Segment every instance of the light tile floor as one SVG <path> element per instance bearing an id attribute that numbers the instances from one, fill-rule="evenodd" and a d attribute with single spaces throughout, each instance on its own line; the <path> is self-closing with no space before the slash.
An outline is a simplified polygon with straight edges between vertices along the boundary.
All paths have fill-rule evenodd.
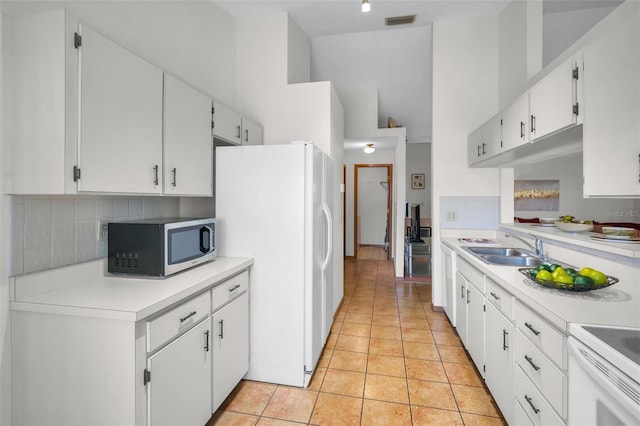
<path id="1" fill-rule="evenodd" d="M 206 425 L 286 425 L 290 424 L 335 425 L 505 425 L 491 396 L 471 362 L 457 335 L 444 314 L 431 309 L 431 284 L 395 280 L 391 263 L 373 250 L 367 259 L 345 261 L 345 295 L 343 304 L 338 312 L 325 348 L 309 387 L 305 389 L 243 380 Z"/>

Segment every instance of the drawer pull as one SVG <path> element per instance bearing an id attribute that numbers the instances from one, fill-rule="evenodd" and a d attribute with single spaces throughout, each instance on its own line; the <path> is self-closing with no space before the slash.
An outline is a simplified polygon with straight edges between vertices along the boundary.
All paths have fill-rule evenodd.
<path id="1" fill-rule="evenodd" d="M 532 325 L 526 322 L 525 321 L 525 326 L 532 332 L 537 336 L 541 333 L 540 332 L 534 329 Z"/>
<path id="2" fill-rule="evenodd" d="M 532 398 L 528 397 L 525 393 L 524 397 L 525 399 L 529 404 L 535 413 L 537 414 L 541 411 L 537 407 L 536 408 L 532 401 Z"/>
<path id="3" fill-rule="evenodd" d="M 467 304 L 471 303 L 470 302 L 470 290 L 467 289 L 466 291 L 467 295 Z"/>
<path id="4" fill-rule="evenodd" d="M 180 319 L 180 322 L 181 324 L 186 321 L 197 313 L 196 311 L 193 311 L 186 316 Z"/>
<path id="5" fill-rule="evenodd" d="M 490 295 L 496 300 L 500 300 L 500 297 L 493 292 L 490 292 Z"/>
<path id="6" fill-rule="evenodd" d="M 240 288 L 240 284 L 238 284 L 233 287 L 229 289 L 229 292 L 232 292 L 239 288 Z"/>
<path id="7" fill-rule="evenodd" d="M 540 367 L 535 364 L 532 359 L 532 358 L 526 355 L 524 355 L 524 359 L 533 367 L 535 371 L 539 371 L 540 369 Z"/>
<path id="8" fill-rule="evenodd" d="M 220 326 L 220 333 L 219 335 L 220 339 L 223 339 L 223 330 L 224 320 L 220 320 L 219 322 Z"/>
<path id="9" fill-rule="evenodd" d="M 505 330 L 503 330 L 503 350 L 507 351 L 506 350 L 508 349 L 507 340 L 508 332 Z"/>
<path id="10" fill-rule="evenodd" d="M 205 344 L 204 348 L 205 352 L 209 352 L 209 335 L 210 333 L 208 329 L 204 334 L 205 336 Z"/>
<path id="11" fill-rule="evenodd" d="M 464 286 L 461 286 L 461 298 L 464 299 L 465 297 Z"/>

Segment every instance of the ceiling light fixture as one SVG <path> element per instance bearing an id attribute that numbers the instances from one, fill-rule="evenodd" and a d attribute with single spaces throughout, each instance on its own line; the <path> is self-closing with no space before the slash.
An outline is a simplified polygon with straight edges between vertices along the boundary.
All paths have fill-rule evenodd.
<path id="1" fill-rule="evenodd" d="M 369 143 L 368 145 L 367 143 L 364 149 L 364 152 L 368 154 L 375 152 L 375 148 L 374 148 L 372 143 Z"/>
<path id="2" fill-rule="evenodd" d="M 369 12 L 371 10 L 371 6 L 370 5 L 369 0 L 362 0 L 362 2 L 361 9 L 363 13 Z"/>

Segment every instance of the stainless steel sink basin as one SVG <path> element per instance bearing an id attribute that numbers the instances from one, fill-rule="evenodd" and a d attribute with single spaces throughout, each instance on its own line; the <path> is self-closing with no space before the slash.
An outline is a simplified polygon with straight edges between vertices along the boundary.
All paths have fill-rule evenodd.
<path id="1" fill-rule="evenodd" d="M 519 255 L 510 256 L 508 255 L 483 255 L 478 257 L 488 263 L 498 265 L 505 265 L 523 267 L 534 267 L 546 263 L 541 259 L 533 256 Z"/>
<path id="2" fill-rule="evenodd" d="M 534 255 L 529 251 L 519 248 L 497 247 L 465 247 L 465 249 L 476 255 L 495 255 L 512 257 L 516 256 L 520 256 L 533 257 Z"/>

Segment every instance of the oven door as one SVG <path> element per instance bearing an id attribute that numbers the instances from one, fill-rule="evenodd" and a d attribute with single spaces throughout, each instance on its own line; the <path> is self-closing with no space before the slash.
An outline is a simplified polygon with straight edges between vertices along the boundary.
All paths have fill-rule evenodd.
<path id="1" fill-rule="evenodd" d="M 214 258 L 216 253 L 215 240 L 215 221 L 208 220 L 175 223 L 173 224 L 166 224 L 165 229 L 165 275 L 169 275 L 196 265 L 210 260 Z"/>
<path id="2" fill-rule="evenodd" d="M 568 421 L 569 425 L 583 426 L 594 425 L 622 425 L 635 426 L 640 424 L 640 385 L 595 352 L 570 335 L 569 340 L 569 414 Z"/>

